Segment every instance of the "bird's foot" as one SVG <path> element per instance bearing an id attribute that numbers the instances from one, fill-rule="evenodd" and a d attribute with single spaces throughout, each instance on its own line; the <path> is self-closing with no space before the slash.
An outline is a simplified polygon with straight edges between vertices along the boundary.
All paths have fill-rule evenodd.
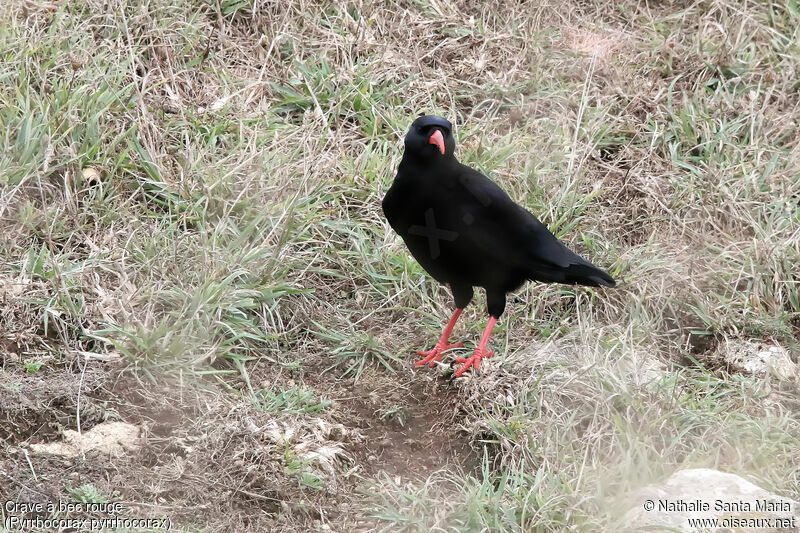
<path id="1" fill-rule="evenodd" d="M 426 351 L 419 350 L 415 352 L 425 358 L 414 363 L 416 368 L 428 364 L 431 368 L 434 367 L 436 362 L 440 360 L 444 352 L 454 348 L 464 347 L 463 342 L 460 342 L 452 344 L 448 344 L 441 342 L 437 342 L 433 349 Z"/>
<path id="2" fill-rule="evenodd" d="M 458 358 L 454 361 L 458 364 L 463 363 L 463 366 L 456 371 L 454 375 L 456 378 L 461 376 L 465 371 L 471 367 L 479 371 L 480 361 L 484 358 L 488 358 L 494 356 L 493 351 L 483 348 L 477 347 L 470 358 Z"/>

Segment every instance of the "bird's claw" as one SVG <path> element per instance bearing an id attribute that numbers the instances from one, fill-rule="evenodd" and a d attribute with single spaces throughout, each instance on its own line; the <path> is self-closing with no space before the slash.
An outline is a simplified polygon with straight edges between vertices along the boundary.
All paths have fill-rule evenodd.
<path id="1" fill-rule="evenodd" d="M 454 348 L 464 347 L 464 342 L 459 342 L 447 345 L 445 343 L 437 343 L 434 348 L 428 351 L 418 350 L 415 352 L 420 355 L 425 357 L 421 360 L 415 362 L 415 367 L 419 367 L 429 363 L 430 368 L 434 367 L 436 362 L 440 360 L 444 352 Z"/>
<path id="2" fill-rule="evenodd" d="M 477 347 L 472 356 L 468 358 L 456 358 L 455 363 L 459 364 L 463 363 L 463 366 L 456 371 L 454 375 L 457 378 L 461 376 L 465 371 L 471 367 L 475 370 L 479 370 L 481 359 L 494 356 L 493 351 L 484 349 L 483 352 Z"/>

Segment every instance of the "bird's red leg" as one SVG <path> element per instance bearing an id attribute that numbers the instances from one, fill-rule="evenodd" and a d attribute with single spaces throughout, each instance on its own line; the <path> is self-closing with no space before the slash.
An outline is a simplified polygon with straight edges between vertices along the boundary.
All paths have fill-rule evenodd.
<path id="1" fill-rule="evenodd" d="M 472 367 L 477 371 L 479 368 L 481 359 L 491 357 L 494 353 L 486 348 L 493 328 L 497 320 L 495 317 L 491 316 L 490 317 L 479 344 L 474 351 L 472 356 L 468 358 L 457 358 L 455 362 L 458 363 L 463 363 L 463 366 L 455 372 L 455 377 L 460 377 L 468 368 Z"/>
<path id="2" fill-rule="evenodd" d="M 448 341 L 454 327 L 463 309 L 457 308 L 454 312 L 440 338 L 433 349 L 428 351 L 418 350 L 416 353 L 425 357 L 415 363 L 415 368 L 427 364 L 432 368 L 441 357 L 443 353 L 450 349 L 465 346 L 461 342 L 447 345 Z"/>

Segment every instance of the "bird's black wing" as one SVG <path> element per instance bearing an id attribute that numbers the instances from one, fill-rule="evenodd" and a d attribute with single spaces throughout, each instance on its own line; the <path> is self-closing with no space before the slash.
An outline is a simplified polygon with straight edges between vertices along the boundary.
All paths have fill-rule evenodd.
<path id="1" fill-rule="evenodd" d="M 485 255 L 493 258 L 498 264 L 524 272 L 530 279 L 547 282 L 574 283 L 593 286 L 614 286 L 615 282 L 608 274 L 570 250 L 563 244 L 532 214 L 516 203 L 495 183 L 475 170 L 462 165 L 458 178 L 458 186 L 463 205 L 469 206 L 471 222 L 465 232 L 472 244 Z"/>
<path id="2" fill-rule="evenodd" d="M 387 220 L 392 228 L 401 236 L 405 234 L 410 221 L 409 217 L 411 213 L 407 205 L 412 202 L 414 198 L 414 193 L 413 186 L 406 180 L 400 179 L 399 173 L 398 176 L 393 182 L 382 201 L 382 209 Z"/>

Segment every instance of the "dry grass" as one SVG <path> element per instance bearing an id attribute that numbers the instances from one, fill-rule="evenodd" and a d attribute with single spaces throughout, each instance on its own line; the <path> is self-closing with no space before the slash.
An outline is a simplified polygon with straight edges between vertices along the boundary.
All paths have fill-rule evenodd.
<path id="1" fill-rule="evenodd" d="M 0 330 L 0 415 L 8 429 L 0 429 L 0 501 L 70 498 L 77 484 L 94 486 L 109 500 L 124 500 L 134 515 L 171 516 L 184 531 L 219 530 L 449 531 L 616 530 L 634 489 L 686 466 L 711 466 L 746 475 L 772 490 L 797 498 L 800 488 L 798 384 L 733 373 L 715 358 L 729 338 L 784 345 L 797 361 L 800 326 L 800 136 L 800 14 L 795 3 L 711 1 L 537 3 L 442 1 L 345 2 L 13 0 L 0 7 Z M 451 306 L 448 293 L 425 275 L 384 221 L 379 202 L 395 173 L 407 124 L 418 112 L 439 113 L 456 123 L 460 159 L 490 175 L 569 243 L 622 281 L 614 292 L 529 284 L 511 301 L 493 340 L 496 355 L 478 376 L 453 384 L 433 372 L 411 372 L 411 352 L 435 338 Z M 56 440 L 79 416 L 83 430 L 112 418 L 144 427 L 144 452 L 122 459 L 91 457 L 74 462 L 21 454 L 30 443 Z M 460 322 L 456 335 L 475 342 L 484 321 L 482 294 Z"/>

